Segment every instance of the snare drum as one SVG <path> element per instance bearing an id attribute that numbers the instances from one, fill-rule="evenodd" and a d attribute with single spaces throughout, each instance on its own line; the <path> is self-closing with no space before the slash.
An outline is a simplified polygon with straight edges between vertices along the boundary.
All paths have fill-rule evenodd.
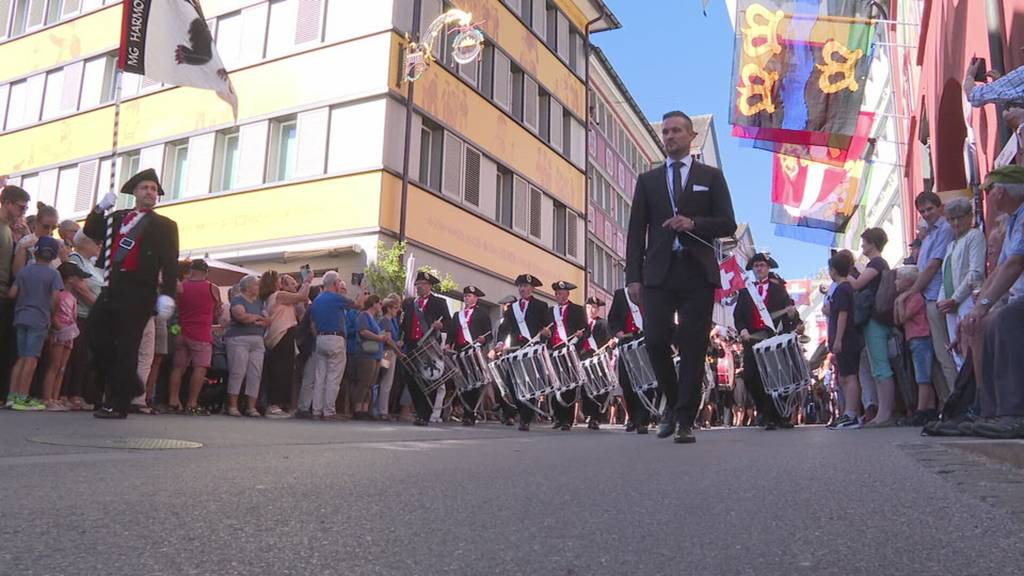
<path id="1" fill-rule="evenodd" d="M 457 388 L 465 386 L 462 375 L 459 371 L 454 360 L 446 355 L 439 342 L 433 338 L 424 338 L 407 354 L 401 358 L 406 368 L 416 382 L 430 399 L 435 391 L 450 381 L 454 381 Z"/>
<path id="2" fill-rule="evenodd" d="M 585 379 L 583 369 L 575 346 L 570 343 L 561 347 L 551 351 L 551 362 L 557 375 L 556 388 L 555 392 L 567 392 L 575 389 L 583 385 Z"/>
<path id="3" fill-rule="evenodd" d="M 771 397 L 782 416 L 789 416 L 799 396 L 798 392 L 810 386 L 811 378 L 807 363 L 795 334 L 790 333 L 776 336 L 754 345 L 753 350 L 759 372 L 766 391 Z"/>
<path id="4" fill-rule="evenodd" d="M 618 347 L 619 361 L 623 363 L 633 388 L 639 395 L 649 390 L 657 390 L 657 380 L 645 344 L 645 338 L 640 338 Z"/>
<path id="5" fill-rule="evenodd" d="M 469 346 L 455 354 L 455 363 L 463 377 L 457 383 L 457 392 L 464 393 L 480 388 L 494 381 L 494 376 L 486 360 L 481 346 Z"/>
<path id="6" fill-rule="evenodd" d="M 525 403 L 558 390 L 561 386 L 547 347 L 543 345 L 533 345 L 521 349 L 503 358 L 512 381 L 513 389 L 518 400 Z"/>
<path id="7" fill-rule="evenodd" d="M 589 397 L 593 398 L 612 391 L 618 386 L 618 375 L 611 362 L 611 355 L 609 351 L 604 351 L 580 362 L 584 375 L 583 387 Z"/>

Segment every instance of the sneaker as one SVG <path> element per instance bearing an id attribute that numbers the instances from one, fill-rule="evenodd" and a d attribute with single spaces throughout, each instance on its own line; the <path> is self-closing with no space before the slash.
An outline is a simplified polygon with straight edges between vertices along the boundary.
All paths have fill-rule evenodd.
<path id="1" fill-rule="evenodd" d="M 854 429 L 858 429 L 862 426 L 860 422 L 856 417 L 852 417 L 845 414 L 828 427 L 828 429 L 837 430 Z"/>
<path id="2" fill-rule="evenodd" d="M 19 411 L 41 411 L 45 409 L 45 406 L 33 399 L 25 398 L 20 398 L 15 400 L 12 406 L 12 410 Z"/>
<path id="3" fill-rule="evenodd" d="M 3 406 L 4 409 L 12 409 L 14 405 L 15 401 L 13 397 L 9 396 Z"/>

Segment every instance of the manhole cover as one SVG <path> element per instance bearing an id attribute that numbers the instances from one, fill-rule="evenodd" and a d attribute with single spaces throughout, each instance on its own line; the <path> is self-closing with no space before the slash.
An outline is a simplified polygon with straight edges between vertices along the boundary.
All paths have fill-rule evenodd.
<path id="1" fill-rule="evenodd" d="M 116 449 L 148 450 L 194 449 L 203 447 L 201 443 L 173 439 L 134 437 L 97 437 L 93 438 L 76 436 L 48 436 L 44 437 L 29 437 L 28 441 L 37 443 L 54 445 L 84 447 Z"/>

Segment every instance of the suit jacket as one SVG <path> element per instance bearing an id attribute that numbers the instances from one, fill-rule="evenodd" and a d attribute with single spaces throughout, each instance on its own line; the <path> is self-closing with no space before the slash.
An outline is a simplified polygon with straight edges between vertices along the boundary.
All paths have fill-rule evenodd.
<path id="1" fill-rule="evenodd" d="M 519 305 L 519 299 L 508 306 L 503 314 L 497 337 L 497 342 L 504 342 L 508 336 L 512 336 L 511 347 L 524 345 L 532 336 L 536 336 L 546 325 L 550 324 L 548 306 L 536 298 L 532 298 L 526 309 L 525 320 L 526 325 L 530 332 L 530 336 L 521 335 L 512 307 Z"/>
<path id="2" fill-rule="evenodd" d="M 607 327 L 612 337 L 620 332 L 625 332 L 627 327 L 627 318 L 631 313 L 624 289 L 617 289 L 614 293 L 611 305 L 609 309 L 607 321 Z"/>
<path id="3" fill-rule="evenodd" d="M 583 306 L 575 303 L 568 302 L 565 317 L 564 326 L 567 338 L 571 339 L 576 332 L 582 330 L 583 334 L 576 343 L 577 350 L 581 349 L 584 341 L 589 337 L 590 333 L 586 312 Z M 545 325 L 554 323 L 556 306 L 548 307 L 548 318 Z M 557 325 L 551 327 L 552 335 L 557 329 Z M 549 347 L 554 339 L 552 337 L 549 341 Z"/>
<path id="4" fill-rule="evenodd" d="M 661 286 L 665 282 L 671 265 L 673 241 L 677 237 L 681 244 L 700 264 L 700 270 L 695 270 L 694 274 L 702 274 L 712 286 L 720 286 L 719 264 L 713 249 L 685 233 L 676 234 L 661 224 L 674 215 L 669 196 L 666 168 L 662 165 L 642 174 L 637 180 L 627 233 L 626 264 L 626 283 L 640 282 L 649 287 Z M 675 199 L 678 213 L 693 219 L 695 227 L 692 233 L 707 242 L 732 235 L 737 227 L 727 183 L 721 171 L 693 160 L 681 197 Z"/>
<path id="5" fill-rule="evenodd" d="M 135 275 L 142 284 L 150 285 L 161 294 L 174 298 L 177 291 L 177 273 L 179 249 L 177 225 L 174 221 L 151 210 L 146 216 L 147 222 L 138 239 L 138 267 Z M 101 246 L 101 252 L 98 261 L 110 268 L 109 250 L 103 250 L 107 240 L 106 214 L 93 210 L 87 217 L 83 233 Z M 120 210 L 112 213 L 113 225 L 112 230 L 118 229 L 125 217 L 132 210 Z M 110 285 L 117 285 L 121 274 L 120 270 L 110 269 Z"/>
<path id="6" fill-rule="evenodd" d="M 736 330 L 740 332 L 745 329 L 753 333 L 753 318 L 757 311 L 748 289 L 743 289 L 738 296 L 734 311 L 734 322 Z M 768 290 L 765 305 L 770 314 L 780 311 L 793 303 L 782 282 L 771 280 L 768 285 Z M 799 319 L 794 319 L 786 315 L 781 318 L 782 325 L 780 333 L 785 333 L 793 331 L 799 323 Z"/>
<path id="7" fill-rule="evenodd" d="M 451 323 L 451 317 L 444 299 L 434 294 L 430 294 L 424 307 L 423 314 L 427 324 L 420 327 L 425 335 L 430 329 L 432 324 L 439 319 L 445 328 Z M 415 302 L 417 298 L 406 298 L 402 304 L 403 315 L 400 328 L 404 343 L 408 345 L 416 343 L 412 338 L 412 322 L 416 314 Z"/>
<path id="8" fill-rule="evenodd" d="M 482 336 L 486 335 L 485 345 L 493 340 L 494 336 L 492 329 L 492 324 L 489 316 L 484 307 L 477 305 L 469 321 L 469 330 L 471 338 L 473 341 Z M 458 334 L 462 331 L 459 313 L 453 315 L 448 326 L 448 337 L 447 342 L 455 347 L 458 340 Z"/>

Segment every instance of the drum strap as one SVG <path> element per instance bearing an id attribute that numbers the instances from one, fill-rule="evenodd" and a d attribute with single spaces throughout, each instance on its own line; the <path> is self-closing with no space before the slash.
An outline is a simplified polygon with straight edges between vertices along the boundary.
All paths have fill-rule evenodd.
<path id="1" fill-rule="evenodd" d="M 553 309 L 553 315 L 560 341 L 567 344 L 568 340 L 562 316 L 567 307 L 567 306 L 556 306 Z"/>
<path id="2" fill-rule="evenodd" d="M 640 308 L 636 305 L 629 299 L 628 292 L 623 291 L 634 322 L 634 323 L 641 332 L 643 331 L 643 319 L 642 314 Z"/>
<path id="3" fill-rule="evenodd" d="M 459 312 L 459 319 L 464 339 L 466 343 L 473 344 L 473 339 L 469 327 L 469 322 L 472 316 L 474 309 L 467 309 L 465 308 Z M 466 314 L 467 310 L 470 311 L 468 315 Z"/>
<path id="4" fill-rule="evenodd" d="M 533 336 L 530 332 L 525 320 L 526 312 L 522 308 L 519 301 L 517 301 L 511 306 L 516 320 L 518 324 L 520 333 L 525 339 L 530 340 Z"/>

